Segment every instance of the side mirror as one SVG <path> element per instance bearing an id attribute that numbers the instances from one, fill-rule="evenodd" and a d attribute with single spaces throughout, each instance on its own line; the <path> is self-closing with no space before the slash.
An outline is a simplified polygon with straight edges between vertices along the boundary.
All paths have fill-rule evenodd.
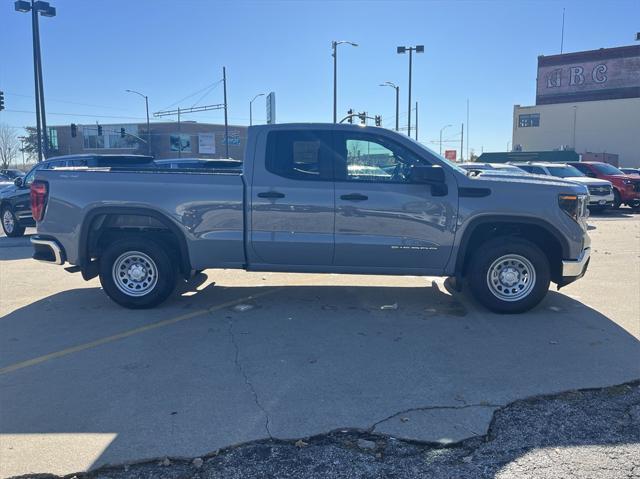
<path id="1" fill-rule="evenodd" d="M 443 168 L 439 166 L 413 165 L 410 171 L 410 178 L 414 183 L 437 184 L 443 184 L 445 181 L 445 174 Z"/>
<path id="2" fill-rule="evenodd" d="M 14 185 L 19 188 L 22 188 L 24 185 L 24 181 L 23 177 L 16 177 L 14 181 Z"/>

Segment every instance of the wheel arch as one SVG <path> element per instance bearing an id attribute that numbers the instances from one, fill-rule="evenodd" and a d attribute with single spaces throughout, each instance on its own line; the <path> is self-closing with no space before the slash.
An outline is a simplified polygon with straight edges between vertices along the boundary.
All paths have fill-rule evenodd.
<path id="1" fill-rule="evenodd" d="M 552 279 L 555 283 L 560 279 L 562 259 L 570 256 L 570 248 L 569 243 L 559 230 L 547 221 L 540 219 L 515 216 L 488 215 L 473 219 L 464 230 L 456 258 L 455 269 L 455 275 L 459 277 L 464 276 L 472 256 L 479 246 L 489 239 L 501 236 L 517 236 L 530 241 L 540 247 L 547 257 L 551 268 Z"/>
<path id="2" fill-rule="evenodd" d="M 78 262 L 84 278 L 89 279 L 97 276 L 98 270 L 96 262 L 92 261 L 91 253 L 97 248 L 99 240 L 107 231 L 109 226 L 114 219 L 125 217 L 150 218 L 157 223 L 150 222 L 145 225 L 141 224 L 137 226 L 133 223 L 128 225 L 128 229 L 134 229 L 126 232 L 124 227 L 120 233 L 139 234 L 150 234 L 146 229 L 151 225 L 160 225 L 162 229 L 166 230 L 175 243 L 179 269 L 183 275 L 188 276 L 191 271 L 191 264 L 185 235 L 175 223 L 166 215 L 150 208 L 134 207 L 118 207 L 98 207 L 91 210 L 86 214 L 81 226 L 79 235 Z"/>

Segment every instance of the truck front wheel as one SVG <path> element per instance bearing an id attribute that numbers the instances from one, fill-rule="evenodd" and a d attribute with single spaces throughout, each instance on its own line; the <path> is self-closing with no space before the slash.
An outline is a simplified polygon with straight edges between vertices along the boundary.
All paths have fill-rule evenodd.
<path id="1" fill-rule="evenodd" d="M 173 291 L 176 284 L 177 272 L 164 247 L 158 243 L 148 238 L 129 238 L 116 241 L 105 250 L 100 259 L 99 277 L 104 290 L 111 299 L 122 306 L 133 309 L 141 309 L 154 307 L 164 301 Z"/>
<path id="2" fill-rule="evenodd" d="M 550 271 L 549 262 L 545 254 L 535 244 L 517 237 L 506 237 L 491 240 L 481 245 L 472 258 L 467 277 L 470 288 L 474 296 L 479 302 L 492 311 L 499 313 L 519 313 L 527 311 L 536 306 L 544 297 L 548 290 L 550 282 Z"/>

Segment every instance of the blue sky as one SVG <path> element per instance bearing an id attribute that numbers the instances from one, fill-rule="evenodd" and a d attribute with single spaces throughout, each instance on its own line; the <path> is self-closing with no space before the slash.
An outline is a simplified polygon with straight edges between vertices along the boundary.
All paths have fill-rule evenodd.
<path id="1" fill-rule="evenodd" d="M 413 97 L 420 105 L 420 140 L 434 148 L 441 126 L 455 124 L 444 133 L 449 147 L 458 147 L 460 124 L 466 121 L 466 99 L 470 100 L 470 145 L 476 152 L 504 150 L 511 138 L 513 104 L 534 104 L 537 55 L 559 53 L 562 11 L 566 7 L 564 50 L 568 52 L 633 44 L 635 34 L 640 28 L 640 0 L 594 1 L 352 1 L 307 1 L 101 0 L 51 0 L 58 13 L 56 18 L 40 18 L 46 105 L 49 124 L 117 123 L 144 119 L 144 100 L 123 90 L 134 89 L 149 95 L 151 112 L 158 111 L 220 79 L 223 64 L 227 67 L 230 123 L 248 124 L 248 100 L 258 93 L 276 91 L 278 122 L 303 121 L 332 121 L 332 40 L 352 40 L 360 47 L 340 46 L 338 114 L 350 108 L 383 115 L 383 126 L 394 127 L 394 90 L 377 86 L 384 81 L 397 82 L 401 88 L 401 125 L 406 125 L 408 56 L 395 54 L 397 45 L 425 44 L 425 54 L 414 56 Z M 13 11 L 13 1 L 3 0 L 0 9 L 0 90 L 4 90 L 6 111 L 0 112 L 0 121 L 16 127 L 34 124 L 33 76 L 30 17 Z M 223 114 L 216 111 L 190 115 L 187 119 L 205 122 L 222 122 Z M 222 103 L 222 86 L 213 89 L 199 104 Z M 264 100 L 254 102 L 254 122 L 265 121 Z M 200 94 L 178 104 L 184 107 L 192 106 Z"/>

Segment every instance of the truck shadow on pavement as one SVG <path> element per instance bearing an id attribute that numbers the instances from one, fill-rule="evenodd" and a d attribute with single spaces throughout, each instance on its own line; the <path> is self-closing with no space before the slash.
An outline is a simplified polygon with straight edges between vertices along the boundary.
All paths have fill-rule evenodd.
<path id="1" fill-rule="evenodd" d="M 389 435 L 406 440 L 448 444 L 486 433 L 496 409 L 518 399 L 569 390 L 620 384 L 640 377 L 640 342 L 598 311 L 553 291 L 537 309 L 522 315 L 494 315 L 480 309 L 459 294 L 451 295 L 434 283 L 427 287 L 337 286 L 299 286 L 225 287 L 209 285 L 191 296 L 177 298 L 155 311 L 128 311 L 113 305 L 98 288 L 75 289 L 54 295 L 12 312 L 0 320 L 0 387 L 2 395 L 3 476 L 37 471 L 64 474 L 97 467 L 160 457 L 193 457 L 249 441 L 303 438 L 346 428 L 372 435 Z M 186 295 L 204 284 L 201 277 L 182 291 Z M 571 446 L 571 438 L 550 445 Z"/>
<path id="2" fill-rule="evenodd" d="M 33 250 L 30 241 L 30 235 L 26 235 L 22 237 L 12 238 L 0 235 L 0 261 L 9 260 L 14 260 L 30 258 L 32 257 Z"/>

